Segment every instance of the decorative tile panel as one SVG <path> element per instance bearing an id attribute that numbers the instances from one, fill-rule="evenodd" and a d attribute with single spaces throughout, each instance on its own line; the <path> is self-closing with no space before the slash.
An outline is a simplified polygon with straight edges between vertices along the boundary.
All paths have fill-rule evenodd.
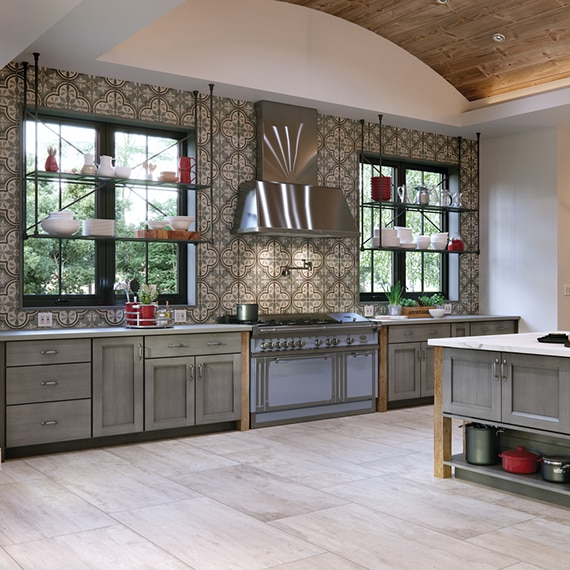
<path id="1" fill-rule="evenodd" d="M 363 311 L 359 304 L 359 241 L 355 239 L 314 239 L 231 234 L 239 184 L 256 179 L 256 125 L 254 103 L 160 87 L 62 71 L 39 68 L 39 107 L 170 126 L 197 127 L 197 182 L 212 185 L 211 192 L 200 193 L 198 201 L 200 232 L 214 237 L 213 244 L 197 245 L 197 303 L 188 310 L 189 320 L 199 323 L 213 322 L 217 317 L 235 312 L 236 303 L 258 302 L 262 313 L 333 311 Z M 23 97 L 22 66 L 13 63 L 0 70 L 0 296 L 0 329 L 35 328 L 37 312 L 21 308 L 20 167 L 20 126 Z M 356 219 L 358 219 L 359 150 L 379 154 L 379 124 L 332 116 L 318 115 L 318 184 L 329 187 L 341 187 Z M 461 150 L 457 138 L 382 124 L 383 155 L 399 158 L 427 160 L 448 164 L 460 164 L 460 178 L 464 204 L 475 209 L 478 204 L 478 141 L 461 140 Z M 57 327 L 94 327 L 119 325 L 123 312 L 116 308 L 52 310 Z M 478 311 L 478 255 L 464 254 L 460 259 L 460 299 L 456 310 L 473 313 Z M 462 237 L 469 245 L 478 243 L 478 215 L 467 216 L 461 228 Z M 313 262 L 313 271 L 295 270 L 287 278 L 281 274 L 285 265 L 302 266 L 303 259 Z M 28 105 L 34 105 L 34 93 L 28 89 Z"/>

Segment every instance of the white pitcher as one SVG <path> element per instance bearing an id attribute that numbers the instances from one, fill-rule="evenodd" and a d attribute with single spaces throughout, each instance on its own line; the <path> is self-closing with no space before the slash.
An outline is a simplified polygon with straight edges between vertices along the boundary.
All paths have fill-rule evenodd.
<path id="1" fill-rule="evenodd" d="M 104 177 L 113 177 L 115 172 L 114 166 L 113 166 L 112 162 L 114 158 L 110 156 L 102 155 L 100 158 L 100 164 L 97 170 L 97 175 Z"/>
<path id="2" fill-rule="evenodd" d="M 97 172 L 97 167 L 94 162 L 93 154 L 89 153 L 84 153 L 84 164 L 81 169 L 80 173 L 84 175 L 95 175 Z"/>

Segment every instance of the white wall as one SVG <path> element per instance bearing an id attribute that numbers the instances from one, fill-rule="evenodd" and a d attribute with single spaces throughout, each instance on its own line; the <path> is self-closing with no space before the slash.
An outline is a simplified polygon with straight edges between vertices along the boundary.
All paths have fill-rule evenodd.
<path id="1" fill-rule="evenodd" d="M 558 133 L 558 153 L 557 157 L 558 171 L 558 288 L 558 330 L 570 331 L 570 295 L 564 296 L 565 285 L 570 285 L 570 128 L 559 128 Z"/>
<path id="2" fill-rule="evenodd" d="M 480 313 L 522 316 L 519 331 L 558 331 L 558 239 L 558 129 L 550 128 L 509 136 L 481 140 L 480 153 L 481 246 L 480 269 Z M 570 225 L 570 217 L 566 217 L 566 225 Z"/>

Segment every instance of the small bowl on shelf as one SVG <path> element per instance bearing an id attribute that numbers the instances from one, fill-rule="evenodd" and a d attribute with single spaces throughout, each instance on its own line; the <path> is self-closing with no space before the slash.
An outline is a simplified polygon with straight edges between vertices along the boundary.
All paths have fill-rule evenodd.
<path id="1" fill-rule="evenodd" d="M 56 236 L 70 236 L 77 232 L 80 226 L 81 221 L 62 217 L 48 217 L 40 221 L 42 227 L 46 233 Z"/>
<path id="2" fill-rule="evenodd" d="M 177 173 L 173 171 L 161 171 L 159 178 L 158 176 L 159 181 L 165 182 L 174 183 L 178 181 Z"/>
<path id="3" fill-rule="evenodd" d="M 429 309 L 429 311 L 430 315 L 434 318 L 440 318 L 444 317 L 445 313 L 444 309 L 438 308 L 434 308 L 436 309 Z"/>
<path id="4" fill-rule="evenodd" d="M 168 222 L 164 220 L 146 220 L 146 222 L 145 222 L 149 229 L 154 230 L 158 230 L 163 229 L 167 224 L 168 226 Z"/>
<path id="5" fill-rule="evenodd" d="M 421 236 L 416 236 L 415 241 L 418 250 L 419 249 L 428 249 L 430 245 L 430 241 L 431 241 L 429 236 L 423 236 L 419 235 Z"/>
<path id="6" fill-rule="evenodd" d="M 116 166 L 115 169 L 114 176 L 120 178 L 129 178 L 131 174 L 131 168 L 127 166 Z"/>
<path id="7" fill-rule="evenodd" d="M 164 219 L 173 230 L 188 230 L 190 225 L 194 222 L 195 218 L 191 216 L 168 216 Z"/>

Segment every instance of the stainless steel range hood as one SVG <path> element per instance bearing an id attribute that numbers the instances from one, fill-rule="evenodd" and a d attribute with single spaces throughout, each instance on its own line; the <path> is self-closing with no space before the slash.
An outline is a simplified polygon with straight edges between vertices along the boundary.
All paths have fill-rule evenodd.
<path id="1" fill-rule="evenodd" d="M 258 180 L 240 185 L 233 232 L 241 234 L 251 233 L 270 235 L 284 235 L 306 237 L 356 237 L 358 233 L 344 194 L 340 188 L 326 187 L 317 185 L 317 110 L 265 101 L 256 102 L 258 146 L 257 160 Z"/>

